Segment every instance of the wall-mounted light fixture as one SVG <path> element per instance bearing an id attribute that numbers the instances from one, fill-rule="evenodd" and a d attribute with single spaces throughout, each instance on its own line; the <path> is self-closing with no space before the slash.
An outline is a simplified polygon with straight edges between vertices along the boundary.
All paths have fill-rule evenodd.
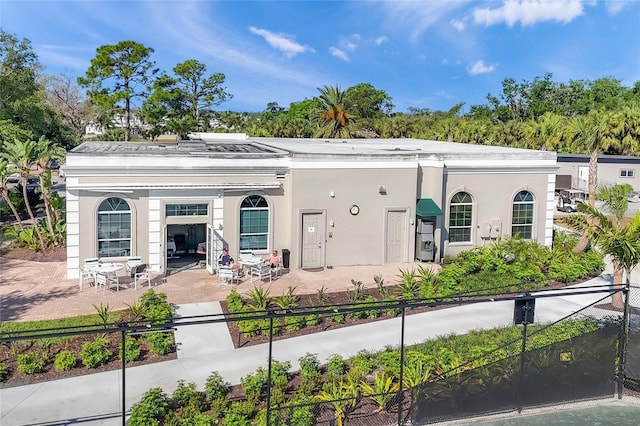
<path id="1" fill-rule="evenodd" d="M 330 220 L 329 222 L 329 226 L 332 227 L 336 226 L 335 225 L 333 220 Z"/>
<path id="2" fill-rule="evenodd" d="M 387 193 L 386 187 L 382 185 L 381 184 L 378 188 L 378 190 L 379 194 L 384 195 L 388 194 Z"/>
<path id="3" fill-rule="evenodd" d="M 329 194 L 329 195 L 331 198 L 335 198 L 335 192 L 333 191 L 332 190 Z"/>

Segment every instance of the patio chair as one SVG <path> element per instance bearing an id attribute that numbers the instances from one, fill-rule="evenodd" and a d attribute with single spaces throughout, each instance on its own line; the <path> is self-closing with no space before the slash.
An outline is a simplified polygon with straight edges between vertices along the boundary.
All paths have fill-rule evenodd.
<path id="1" fill-rule="evenodd" d="M 218 271 L 218 275 L 220 280 L 226 284 L 231 283 L 232 285 L 235 281 L 239 285 L 240 279 L 240 275 L 238 270 L 233 268 L 229 266 L 219 266 Z"/>
<path id="2" fill-rule="evenodd" d="M 131 256 L 127 258 L 127 261 L 125 265 L 126 271 L 130 272 L 137 266 L 143 263 L 141 257 L 137 256 Z"/>
<path id="3" fill-rule="evenodd" d="M 79 287 L 82 291 L 84 280 L 89 279 L 93 280 L 95 286 L 96 285 L 95 278 L 95 268 L 99 263 L 99 258 L 95 257 L 96 258 L 89 258 L 85 259 L 83 268 L 80 270 L 79 279 Z"/>
<path id="4" fill-rule="evenodd" d="M 253 283 L 253 277 L 258 277 L 260 281 L 268 278 L 270 283 L 272 280 L 272 269 L 270 263 L 264 263 L 259 265 L 252 267 L 250 272 L 251 276 L 251 283 Z"/>
<path id="5" fill-rule="evenodd" d="M 131 274 L 134 279 L 134 290 L 137 290 L 137 282 L 146 280 L 150 289 L 151 285 L 150 276 L 147 268 L 147 264 L 142 263 L 132 268 Z"/>
<path id="6" fill-rule="evenodd" d="M 281 262 L 277 264 L 272 268 L 272 272 L 275 278 L 277 278 L 281 276 L 283 268 L 283 266 L 282 262 Z"/>
<path id="7" fill-rule="evenodd" d="M 97 290 L 97 286 L 103 286 L 103 295 L 105 294 L 106 290 L 111 284 L 115 284 L 117 293 L 119 290 L 119 281 L 117 275 L 114 273 L 99 273 L 99 272 L 95 274 L 96 286 L 96 292 Z"/>

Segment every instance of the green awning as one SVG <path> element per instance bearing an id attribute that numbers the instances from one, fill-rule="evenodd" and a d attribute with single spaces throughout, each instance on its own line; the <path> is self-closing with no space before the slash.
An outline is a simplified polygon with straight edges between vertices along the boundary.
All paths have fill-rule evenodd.
<path id="1" fill-rule="evenodd" d="M 442 211 L 434 201 L 430 198 L 426 198 L 418 200 L 416 208 L 416 215 L 420 217 L 435 216 L 439 216 L 444 215 Z"/>

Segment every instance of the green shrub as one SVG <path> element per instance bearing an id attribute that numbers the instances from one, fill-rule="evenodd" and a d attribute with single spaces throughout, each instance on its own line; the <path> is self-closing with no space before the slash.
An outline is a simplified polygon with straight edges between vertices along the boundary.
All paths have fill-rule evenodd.
<path id="1" fill-rule="evenodd" d="M 293 396 L 291 404 L 293 406 L 291 412 L 291 424 L 298 426 L 313 426 L 315 423 L 315 416 L 314 412 L 318 412 L 320 411 L 314 401 L 313 397 L 308 395 L 298 393 Z"/>
<path id="2" fill-rule="evenodd" d="M 314 354 L 307 352 L 306 354 L 298 359 L 300 369 L 299 371 L 301 376 L 303 377 L 319 372 L 319 361 L 316 354 Z"/>
<path id="3" fill-rule="evenodd" d="M 285 328 L 289 331 L 296 331 L 301 329 L 307 325 L 305 316 L 285 316 L 284 319 Z"/>
<path id="4" fill-rule="evenodd" d="M 67 350 L 63 350 L 56 355 L 54 363 L 56 371 L 69 371 L 77 365 L 77 359 L 75 355 L 71 351 Z"/>
<path id="5" fill-rule="evenodd" d="M 169 399 L 159 386 L 151 389 L 145 393 L 140 401 L 134 404 L 131 408 L 131 414 L 128 423 L 129 426 L 155 426 L 161 424 L 169 411 Z"/>
<path id="6" fill-rule="evenodd" d="M 182 426 L 186 425 L 193 426 L 214 426 L 214 420 L 206 414 L 201 412 L 195 406 L 188 405 L 188 406 L 179 408 L 174 411 L 170 411 L 163 422 L 164 426 Z"/>
<path id="7" fill-rule="evenodd" d="M 232 289 L 230 293 L 226 298 L 226 302 L 228 310 L 232 313 L 241 312 L 244 310 L 244 302 L 239 294 L 236 289 Z"/>
<path id="8" fill-rule="evenodd" d="M 183 380 L 180 380 L 172 395 L 172 403 L 173 407 L 177 408 L 189 406 L 193 407 L 200 411 L 205 409 L 205 394 L 197 391 L 195 383 L 187 383 Z"/>
<path id="9" fill-rule="evenodd" d="M 361 350 L 349 361 L 351 368 L 357 370 L 363 374 L 367 374 L 373 371 L 376 366 L 376 362 L 375 358 L 372 353 L 366 350 Z"/>
<path id="10" fill-rule="evenodd" d="M 139 359 L 141 355 L 141 350 L 139 346 L 138 341 L 134 338 L 130 336 L 126 336 L 125 341 L 125 360 L 127 363 L 135 361 Z M 122 342 L 120 342 L 118 351 L 119 357 L 122 360 Z"/>
<path id="11" fill-rule="evenodd" d="M 339 379 L 346 371 L 346 364 L 342 356 L 336 354 L 330 357 L 327 364 L 326 371 L 329 378 L 331 380 Z"/>
<path id="12" fill-rule="evenodd" d="M 320 314 L 309 314 L 304 317 L 305 322 L 307 326 L 313 326 L 321 324 L 322 320 L 322 318 Z"/>
<path id="13" fill-rule="evenodd" d="M 85 343 L 82 347 L 81 352 L 81 358 L 84 365 L 89 368 L 95 368 L 108 362 L 112 355 L 112 353 L 108 348 L 109 339 L 102 337 L 97 337 L 94 341 Z"/>
<path id="14" fill-rule="evenodd" d="M 381 311 L 378 307 L 377 299 L 374 296 L 370 295 L 364 299 L 364 303 L 373 308 L 365 311 L 364 312 L 364 313 L 366 317 L 371 319 L 379 317 L 381 315 Z"/>
<path id="15" fill-rule="evenodd" d="M 22 374 L 26 374 L 24 375 L 39 373 L 43 371 L 45 364 L 45 360 L 41 358 L 41 354 L 34 352 L 23 354 L 17 355 L 17 359 L 18 371 Z"/>
<path id="16" fill-rule="evenodd" d="M 344 323 L 345 319 L 345 317 L 344 313 L 338 312 L 338 308 L 333 306 L 332 313 L 329 314 L 329 318 L 334 322 L 339 324 Z"/>
<path id="17" fill-rule="evenodd" d="M 217 400 L 215 399 L 226 397 L 230 390 L 230 386 L 229 383 L 225 382 L 222 377 L 218 372 L 212 372 L 207 378 L 205 382 L 205 392 L 208 398 L 212 401 Z"/>
<path id="18" fill-rule="evenodd" d="M 261 367 L 259 367 L 254 374 L 251 373 L 241 378 L 241 384 L 242 388 L 246 395 L 248 400 L 255 402 L 259 400 L 265 388 L 267 381 L 267 372 Z"/>
<path id="19" fill-rule="evenodd" d="M 145 338 L 149 343 L 151 351 L 155 354 L 160 355 L 165 355 L 171 352 L 173 349 L 172 339 L 170 334 L 163 332 L 156 332 L 154 333 L 149 333 Z"/>
<path id="20" fill-rule="evenodd" d="M 4 362 L 0 362 L 0 382 L 2 382 L 7 378 L 9 371 L 8 367 L 7 366 Z"/>
<path id="21" fill-rule="evenodd" d="M 254 412 L 254 408 L 253 404 L 249 401 L 243 401 L 239 402 L 233 402 L 230 406 L 225 415 L 223 423 L 226 426 L 250 426 L 252 421 L 248 420 L 253 416 Z"/>

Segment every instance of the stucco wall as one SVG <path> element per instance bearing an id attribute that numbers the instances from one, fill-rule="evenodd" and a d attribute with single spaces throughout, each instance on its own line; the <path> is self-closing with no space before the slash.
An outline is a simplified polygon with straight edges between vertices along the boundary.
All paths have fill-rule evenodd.
<path id="1" fill-rule="evenodd" d="M 417 189 L 417 163 L 411 167 L 394 169 L 352 168 L 292 169 L 292 212 L 293 220 L 290 226 L 295 231 L 291 254 L 293 267 L 300 267 L 302 232 L 301 215 L 303 211 L 313 211 L 324 212 L 325 251 L 324 266 L 339 266 L 365 264 L 380 264 L 384 262 L 385 208 L 407 208 L 407 221 L 414 217 Z M 407 243 L 409 247 L 408 261 L 413 258 L 412 244 L 413 226 L 407 225 Z M 358 205 L 361 212 L 357 215 L 352 215 L 349 210 L 352 205 Z M 381 194 L 380 186 L 384 186 L 385 194 Z"/>

